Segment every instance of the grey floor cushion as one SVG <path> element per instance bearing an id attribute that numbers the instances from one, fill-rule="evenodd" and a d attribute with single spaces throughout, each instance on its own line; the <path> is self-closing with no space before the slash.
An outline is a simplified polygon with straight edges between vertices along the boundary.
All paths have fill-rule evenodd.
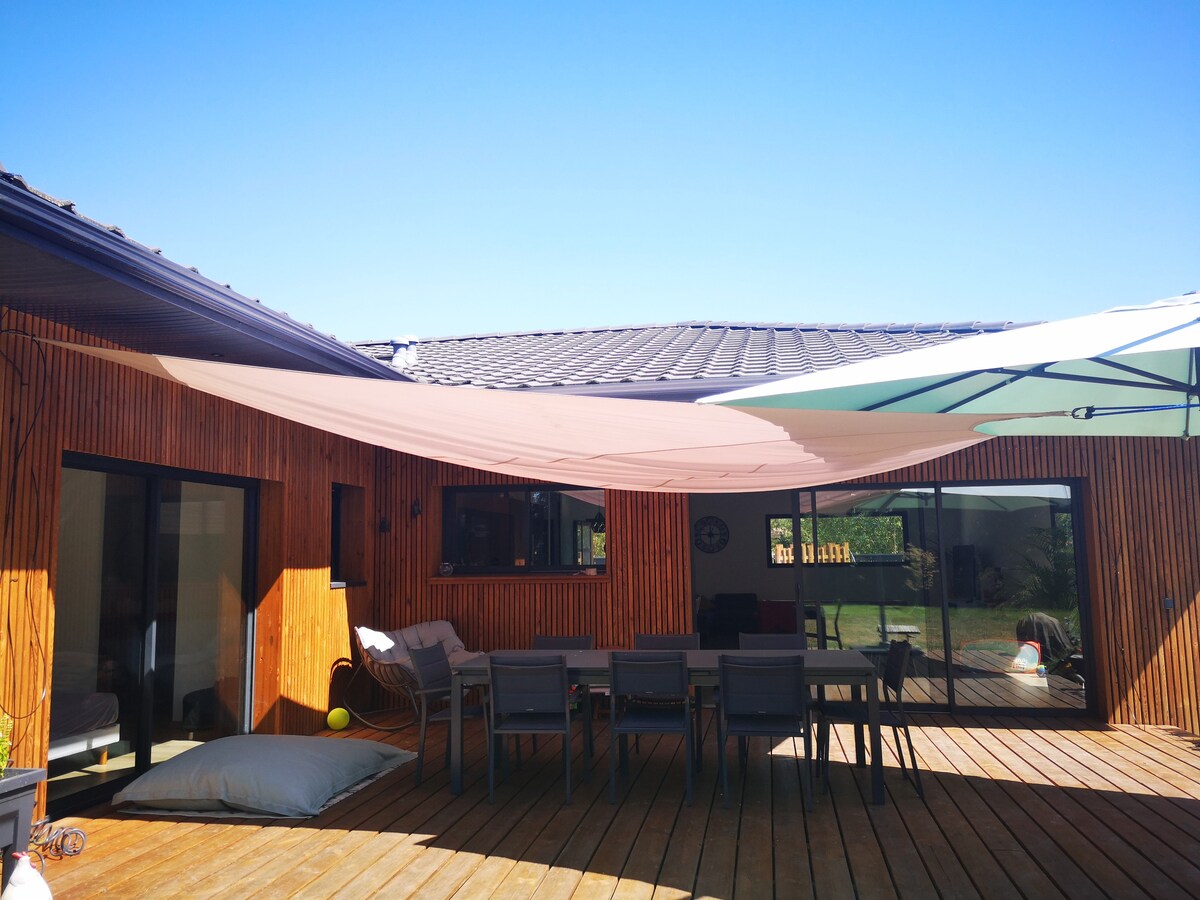
<path id="1" fill-rule="evenodd" d="M 128 803 L 145 810 L 294 817 L 314 816 L 330 800 L 354 785 L 415 758 L 413 753 L 373 740 L 283 735 L 240 735 L 213 740 L 188 750 L 146 772 L 114 797 L 114 804 Z"/>

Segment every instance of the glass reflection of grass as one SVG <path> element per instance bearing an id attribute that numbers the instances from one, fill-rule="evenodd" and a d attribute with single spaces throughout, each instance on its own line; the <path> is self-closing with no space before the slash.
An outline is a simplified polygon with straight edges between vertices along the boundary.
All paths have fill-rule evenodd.
<path id="1" fill-rule="evenodd" d="M 950 611 L 953 648 L 959 648 L 966 643 L 984 641 L 1014 642 L 1016 623 L 1036 609 L 1006 606 L 997 608 L 957 608 Z M 880 634 L 880 608 L 878 604 L 858 603 L 842 605 L 838 627 L 844 647 L 875 647 L 884 642 Z M 942 650 L 940 611 L 935 608 L 887 604 L 884 611 L 887 625 L 894 626 L 910 625 L 921 629 L 919 634 L 907 635 L 915 647 L 938 652 Z M 831 634 L 837 604 L 826 604 L 825 611 Z"/>

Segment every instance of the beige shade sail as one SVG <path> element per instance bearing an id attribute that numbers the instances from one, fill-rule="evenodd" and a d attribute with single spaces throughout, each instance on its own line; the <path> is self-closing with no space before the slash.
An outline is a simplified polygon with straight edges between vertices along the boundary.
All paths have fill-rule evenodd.
<path id="1" fill-rule="evenodd" d="M 880 473 L 931 459 L 989 439 L 973 427 L 998 417 L 778 409 L 756 409 L 751 413 L 733 407 L 439 386 L 254 367 L 67 344 L 62 346 L 128 366 L 208 394 L 334 434 L 437 461 L 503 474 L 517 479 L 613 489 L 665 492 L 756 492 L 811 486 Z"/>

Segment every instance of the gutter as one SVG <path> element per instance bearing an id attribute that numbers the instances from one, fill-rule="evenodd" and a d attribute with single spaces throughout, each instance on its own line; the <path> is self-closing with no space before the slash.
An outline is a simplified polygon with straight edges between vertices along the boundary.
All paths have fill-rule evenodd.
<path id="1" fill-rule="evenodd" d="M 29 189 L 20 177 L 0 170 L 0 232 L 20 241 L 174 307 L 278 349 L 326 367 L 335 374 L 409 381 L 408 377 L 319 332 L 207 278 L 124 236 L 118 228 L 100 225 L 73 212 L 73 206 L 56 204 Z"/>

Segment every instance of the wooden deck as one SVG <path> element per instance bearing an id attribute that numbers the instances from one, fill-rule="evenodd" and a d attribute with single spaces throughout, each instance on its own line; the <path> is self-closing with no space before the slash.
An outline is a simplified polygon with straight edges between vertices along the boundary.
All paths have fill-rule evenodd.
<path id="1" fill-rule="evenodd" d="M 547 741 L 498 789 L 495 806 L 488 804 L 480 729 L 468 732 L 466 792 L 451 796 L 439 746 L 431 747 L 424 784 L 414 788 L 411 763 L 310 820 L 201 820 L 120 816 L 106 810 L 69 820 L 89 833 L 82 856 L 48 863 L 47 877 L 58 900 L 107 893 L 122 897 L 245 896 L 481 898 L 552 897 L 904 897 L 986 898 L 1118 897 L 1179 898 L 1200 896 L 1200 740 L 1168 729 L 1107 726 L 1075 720 L 915 716 L 914 740 L 924 770 L 925 802 L 902 779 L 893 752 L 887 757 L 888 804 L 870 806 L 868 772 L 845 763 L 853 751 L 848 730 L 835 734 L 831 791 L 817 794 L 815 812 L 805 813 L 790 741 L 768 754 L 765 740 L 753 744 L 748 771 L 733 781 L 733 803 L 724 809 L 716 783 L 716 749 L 711 726 L 694 806 L 683 805 L 679 739 L 644 739 L 616 807 L 607 804 L 607 737 L 599 722 L 592 782 L 577 784 L 573 804 L 564 806 L 558 741 Z M 413 746 L 412 730 L 390 735 L 359 730 L 341 733 Z"/>

